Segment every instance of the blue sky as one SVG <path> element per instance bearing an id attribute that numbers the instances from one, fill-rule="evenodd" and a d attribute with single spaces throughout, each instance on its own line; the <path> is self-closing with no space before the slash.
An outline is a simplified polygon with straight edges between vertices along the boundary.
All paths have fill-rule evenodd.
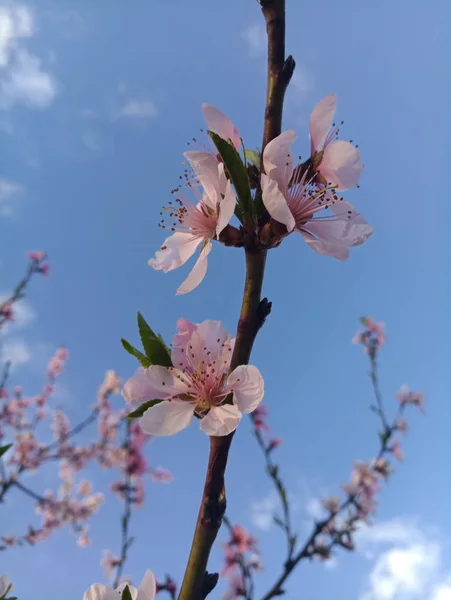
<path id="1" fill-rule="evenodd" d="M 406 458 L 382 494 L 375 529 L 365 534 L 358 552 L 339 556 L 334 568 L 303 564 L 287 585 L 287 598 L 354 600 L 449 600 L 451 593 L 450 517 L 449 356 L 450 248 L 448 231 L 451 215 L 446 178 L 451 157 L 451 93 L 447 65 L 451 50 L 450 7 L 445 0 L 363 3 L 357 0 L 288 1 L 287 48 L 299 65 L 287 95 L 284 126 L 299 131 L 297 154 L 308 154 L 308 115 L 317 101 L 329 93 L 339 94 L 338 118 L 346 121 L 341 136 L 359 143 L 365 166 L 360 189 L 346 194 L 376 230 L 372 238 L 344 263 L 315 254 L 295 235 L 269 254 L 264 293 L 273 301 L 273 311 L 256 344 L 252 361 L 264 372 L 271 427 L 285 439 L 278 453 L 295 508 L 295 519 L 301 533 L 309 532 L 308 520 L 320 495 L 334 492 L 348 476 L 354 459 L 370 459 L 377 448 L 376 423 L 367 406 L 372 401 L 364 355 L 349 343 L 361 315 L 370 314 L 387 324 L 388 341 L 382 357 L 381 378 L 387 405 L 396 408 L 393 394 L 403 382 L 426 393 L 426 417 L 410 414 L 411 431 L 403 444 Z M 26 250 L 44 248 L 50 255 L 51 278 L 33 283 L 29 312 L 35 316 L 10 336 L 20 363 L 12 377 L 34 393 L 43 365 L 58 344 L 65 343 L 72 353 L 60 387 L 60 400 L 75 422 L 87 413 L 106 369 L 113 368 L 126 379 L 136 366 L 120 347 L 120 336 L 137 342 L 135 318 L 138 309 L 169 341 L 180 315 L 192 320 L 219 319 L 234 332 L 239 309 L 244 269 L 241 251 L 214 246 L 207 275 L 200 288 L 180 298 L 174 292 L 188 271 L 181 269 L 167 275 L 152 271 L 146 263 L 164 239 L 156 224 L 182 169 L 181 161 L 188 139 L 201 134 L 201 102 L 213 103 L 234 120 L 249 148 L 260 144 L 265 86 L 264 32 L 258 4 L 252 1 L 163 0 L 107 3 L 42 0 L 22 3 L 22 21 L 10 38 L 0 36 L 0 278 L 0 292 L 10 289 L 23 269 Z M 170 486 L 149 484 L 147 506 L 132 519 L 136 538 L 126 571 L 138 582 L 148 566 L 161 578 L 167 571 L 180 583 L 197 513 L 209 440 L 194 427 L 176 437 L 153 441 L 147 450 L 151 463 L 172 469 L 176 481 Z M 81 550 L 66 530 L 39 547 L 2 553 L 0 571 L 9 573 L 21 600 L 39 597 L 77 599 L 92 582 L 104 579 L 99 560 L 104 549 L 118 550 L 120 505 L 113 497 L 92 522 L 93 546 Z M 262 594 L 279 573 L 285 547 L 277 530 L 257 528 L 266 522 L 262 507 L 272 505 L 271 488 L 247 422 L 243 423 L 234 441 L 228 472 L 229 516 L 260 536 L 265 568 L 256 586 Z M 19 526 L 31 511 L 29 503 L 20 499 L 2 508 L 9 523 Z M 12 3 L 0 0 L 0 24 L 10 17 Z M 211 557 L 211 569 L 220 568 L 219 544 Z M 41 485 L 53 482 L 50 471 Z M 99 488 L 108 481 L 98 475 Z"/>

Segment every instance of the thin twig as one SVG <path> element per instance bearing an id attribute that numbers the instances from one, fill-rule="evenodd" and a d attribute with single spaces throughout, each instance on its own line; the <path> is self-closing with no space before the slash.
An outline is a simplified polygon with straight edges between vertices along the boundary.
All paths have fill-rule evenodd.
<path id="1" fill-rule="evenodd" d="M 129 527 L 131 515 L 132 499 L 131 478 L 128 472 L 128 469 L 125 469 L 124 500 L 124 511 L 121 520 L 121 551 L 114 580 L 114 588 L 119 586 L 123 571 L 127 556 L 128 551 L 133 541 L 133 538 L 129 537 Z M 126 423 L 126 431 L 125 442 L 124 444 L 127 449 L 131 441 L 131 423 L 127 418 Z"/>

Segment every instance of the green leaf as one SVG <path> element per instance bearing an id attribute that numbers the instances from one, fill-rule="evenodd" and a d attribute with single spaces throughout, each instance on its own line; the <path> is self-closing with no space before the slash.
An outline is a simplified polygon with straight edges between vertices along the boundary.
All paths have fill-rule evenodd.
<path id="1" fill-rule="evenodd" d="M 128 584 L 124 589 L 122 593 L 122 600 L 133 600 Z"/>
<path id="2" fill-rule="evenodd" d="M 128 414 L 127 413 L 127 418 L 132 419 L 140 418 L 144 413 L 147 409 L 163 401 L 159 399 L 156 399 L 145 402 L 141 405 L 135 410 Z"/>
<path id="3" fill-rule="evenodd" d="M 142 343 L 147 357 L 153 365 L 159 365 L 167 367 L 172 366 L 172 363 L 170 353 L 161 335 L 155 334 L 139 311 L 137 317 L 139 331 Z"/>
<path id="4" fill-rule="evenodd" d="M 148 368 L 152 364 L 150 360 L 143 354 L 138 350 L 132 346 L 129 342 L 122 338 L 121 337 L 121 342 L 124 348 L 128 353 L 137 358 L 140 363 L 144 368 Z"/>
<path id="5" fill-rule="evenodd" d="M 246 168 L 238 152 L 232 144 L 224 140 L 220 136 L 209 130 L 209 134 L 215 145 L 227 170 L 236 192 L 239 205 L 243 213 L 245 221 L 247 221 L 254 216 L 254 209 L 250 186 Z"/>
<path id="6" fill-rule="evenodd" d="M 245 152 L 245 156 L 248 162 L 252 164 L 257 167 L 260 167 L 261 155 L 259 151 L 258 150 L 254 150 L 246 149 Z"/>
<path id="7" fill-rule="evenodd" d="M 8 444 L 4 446 L 1 446 L 0 449 L 0 458 L 4 454 L 11 448 L 13 444 Z"/>

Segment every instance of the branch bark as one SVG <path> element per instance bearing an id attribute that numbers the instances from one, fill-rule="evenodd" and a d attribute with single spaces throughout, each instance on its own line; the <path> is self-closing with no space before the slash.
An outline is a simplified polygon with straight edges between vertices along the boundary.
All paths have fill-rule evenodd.
<path id="1" fill-rule="evenodd" d="M 233 433 L 226 437 L 210 437 L 210 452 L 204 489 L 190 553 L 178 600 L 204 600 L 203 585 L 210 551 L 218 533 L 226 507 L 226 498 L 224 480 L 229 450 L 233 437 Z M 285 92 L 294 70 L 294 60 L 290 56 L 285 61 L 285 0 L 261 0 L 262 10 L 267 25 L 268 45 L 268 80 L 262 149 L 281 132 L 283 104 Z M 246 251 L 246 279 L 234 350 L 231 363 L 231 370 L 242 364 L 248 364 L 256 336 L 270 310 L 270 303 L 265 299 L 261 300 L 261 295 L 267 251 L 254 248 L 252 239 Z"/>

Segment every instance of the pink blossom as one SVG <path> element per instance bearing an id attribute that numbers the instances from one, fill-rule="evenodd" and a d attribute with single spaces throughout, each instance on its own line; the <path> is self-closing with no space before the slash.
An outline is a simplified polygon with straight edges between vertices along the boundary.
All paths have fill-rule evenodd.
<path id="1" fill-rule="evenodd" d="M 98 391 L 98 397 L 101 401 L 112 394 L 119 394 L 121 385 L 121 380 L 114 370 L 108 370 L 105 375 L 104 380 Z"/>
<path id="2" fill-rule="evenodd" d="M 122 582 L 116 590 L 102 584 L 94 584 L 87 590 L 83 596 L 83 600 L 120 600 L 120 599 L 125 588 L 128 587 L 132 600 L 155 600 L 157 586 L 154 574 L 149 570 L 147 570 L 141 583 L 139 589 L 127 582 Z"/>
<path id="3" fill-rule="evenodd" d="M 408 429 L 408 424 L 405 420 L 400 417 L 399 416 L 396 420 L 395 425 L 396 429 L 401 432 L 403 433 L 407 433 Z"/>
<path id="4" fill-rule="evenodd" d="M 40 265 L 38 270 L 40 274 L 41 274 L 44 276 L 48 276 L 50 268 L 50 266 L 48 263 L 44 263 Z"/>
<path id="5" fill-rule="evenodd" d="M 371 489 L 375 486 L 377 486 L 378 476 L 368 463 L 357 461 L 354 464 L 354 468 L 349 483 L 343 486 L 343 489 L 350 495 L 354 495 L 358 493 L 363 489 Z"/>
<path id="6" fill-rule="evenodd" d="M 239 554 L 237 550 L 227 545 L 224 549 L 224 566 L 220 573 L 220 576 L 225 576 L 232 571 L 239 561 Z"/>
<path id="7" fill-rule="evenodd" d="M 120 563 L 120 559 L 116 556 L 110 551 L 106 550 L 104 553 L 104 557 L 101 563 L 102 568 L 105 570 L 106 577 L 109 578 L 114 570 Z"/>
<path id="8" fill-rule="evenodd" d="M 374 466 L 374 470 L 378 473 L 385 479 L 393 472 L 393 470 L 388 462 L 385 458 L 380 458 L 375 461 Z"/>
<path id="9" fill-rule="evenodd" d="M 27 255 L 30 260 L 39 261 L 43 260 L 46 256 L 46 253 L 42 251 L 29 251 Z"/>
<path id="10" fill-rule="evenodd" d="M 365 327 L 365 330 L 356 333 L 352 340 L 352 344 L 362 344 L 369 355 L 372 356 L 380 349 L 386 340 L 386 337 L 384 331 L 384 323 L 378 323 L 368 316 L 361 319 L 361 320 Z"/>
<path id="11" fill-rule="evenodd" d="M 267 452 L 270 452 L 280 446 L 282 442 L 282 438 L 278 437 L 270 440 L 267 446 Z"/>
<path id="12" fill-rule="evenodd" d="M 420 392 L 410 392 L 408 385 L 403 385 L 400 389 L 396 396 L 396 397 L 402 406 L 409 405 L 413 405 L 418 407 L 423 412 L 424 394 Z"/>
<path id="13" fill-rule="evenodd" d="M 64 362 L 61 360 L 55 355 L 50 359 L 47 370 L 47 376 L 51 378 L 54 378 L 62 372 L 64 367 Z"/>
<path id="14" fill-rule="evenodd" d="M 191 272 L 178 289 L 177 295 L 185 294 L 199 285 L 205 276 L 207 268 L 207 258 L 212 248 L 211 241 L 217 237 L 228 224 L 234 213 L 236 202 L 236 198 L 230 183 L 225 176 L 224 165 L 208 153 L 197 151 L 184 153 L 203 188 L 203 194 L 196 185 L 188 184 L 196 200 L 197 204 L 192 203 L 186 195 L 178 189 L 179 196 L 176 200 L 177 206 L 171 204 L 168 208 L 170 217 L 176 220 L 170 228 L 175 233 L 166 239 L 154 258 L 148 261 L 149 266 L 157 270 L 168 272 L 181 266 L 194 254 L 199 245 L 201 245 L 200 255 Z"/>
<path id="15" fill-rule="evenodd" d="M 156 482 L 165 483 L 170 483 L 173 481 L 174 477 L 172 473 L 164 468 L 158 467 L 151 472 L 150 476 L 152 480 L 152 481 Z"/>
<path id="16" fill-rule="evenodd" d="M 311 248 L 320 254 L 331 256 L 344 261 L 349 257 L 349 247 L 361 245 L 372 235 L 373 230 L 351 204 L 338 197 L 332 188 L 325 187 L 318 190 L 312 179 L 307 179 L 309 171 L 305 171 L 301 179 L 293 184 L 292 179 L 294 168 L 291 146 L 296 137 L 295 132 L 290 130 L 284 132 L 271 141 L 265 148 L 263 154 L 263 163 L 265 171 L 261 176 L 262 199 L 267 211 L 274 220 L 286 226 L 287 232 L 298 231 Z M 331 212 L 324 213 L 330 208 Z"/>
<path id="17" fill-rule="evenodd" d="M 81 547 L 87 547 L 91 544 L 91 540 L 86 531 L 82 531 L 77 541 L 77 545 Z"/>
<path id="18" fill-rule="evenodd" d="M 12 588 L 13 587 L 7 575 L 1 575 L 0 578 L 0 598 L 6 597 L 6 595 Z"/>
<path id="19" fill-rule="evenodd" d="M 268 430 L 269 428 L 265 421 L 269 414 L 265 404 L 262 403 L 256 408 L 252 414 L 252 418 L 254 425 L 255 429 L 260 430 L 264 430 L 262 429 Z"/>
<path id="20" fill-rule="evenodd" d="M 244 597 L 246 594 L 246 587 L 242 575 L 238 573 L 234 573 L 229 580 L 229 589 L 222 595 L 222 600 L 237 600 L 237 598 Z"/>
<path id="21" fill-rule="evenodd" d="M 322 501 L 322 503 L 325 509 L 332 513 L 337 513 L 341 505 L 341 499 L 337 496 L 329 496 Z"/>
<path id="22" fill-rule="evenodd" d="M 162 436 L 175 434 L 189 425 L 195 413 L 201 418 L 200 427 L 207 435 L 218 436 L 227 435 L 236 429 L 243 413 L 250 413 L 259 405 L 264 393 L 264 381 L 259 371 L 255 366 L 241 365 L 229 374 L 233 343 L 230 336 L 219 321 L 205 321 L 196 327 L 184 348 L 173 348 L 172 361 L 175 367 L 165 367 L 153 365 L 147 369 L 138 371 L 124 386 L 123 395 L 127 402 L 133 404 L 158 399 L 163 401 L 147 409 L 140 421 L 141 428 L 150 435 Z M 233 399 L 233 404 L 225 404 L 226 399 L 231 394 Z"/>
<path id="23" fill-rule="evenodd" d="M 363 168 L 359 151 L 349 142 L 336 139 L 340 129 L 334 126 L 333 121 L 336 110 L 337 96 L 329 95 L 319 102 L 312 111 L 310 118 L 311 157 L 314 168 L 321 177 L 322 183 L 334 186 L 340 191 L 344 191 L 357 185 Z"/>
<path id="24" fill-rule="evenodd" d="M 391 447 L 391 451 L 395 457 L 399 460 L 403 460 L 404 456 L 403 452 L 399 443 L 396 439 L 392 443 Z"/>
<path id="25" fill-rule="evenodd" d="M 13 321 L 14 319 L 14 313 L 12 305 L 8 303 L 1 305 L 0 308 L 0 316 L 4 318 L 7 321 Z"/>
<path id="26" fill-rule="evenodd" d="M 241 148 L 241 137 L 236 127 L 220 110 L 209 104 L 204 103 L 202 106 L 203 115 L 209 130 L 215 133 L 223 139 L 231 141 L 234 147 L 238 150 Z"/>
<path id="27" fill-rule="evenodd" d="M 92 486 L 91 482 L 87 480 L 82 480 L 84 481 L 81 481 L 78 487 L 78 494 L 82 496 L 86 496 L 92 493 Z"/>
<path id="28" fill-rule="evenodd" d="M 233 525 L 231 532 L 231 538 L 227 545 L 231 546 L 235 546 L 239 554 L 243 554 L 248 551 L 255 550 L 257 546 L 257 540 L 243 527 L 239 525 Z"/>
<path id="29" fill-rule="evenodd" d="M 62 361 L 67 361 L 69 357 L 69 352 L 67 348 L 65 347 L 59 347 L 61 348 L 57 349 L 55 356 L 58 358 Z"/>

